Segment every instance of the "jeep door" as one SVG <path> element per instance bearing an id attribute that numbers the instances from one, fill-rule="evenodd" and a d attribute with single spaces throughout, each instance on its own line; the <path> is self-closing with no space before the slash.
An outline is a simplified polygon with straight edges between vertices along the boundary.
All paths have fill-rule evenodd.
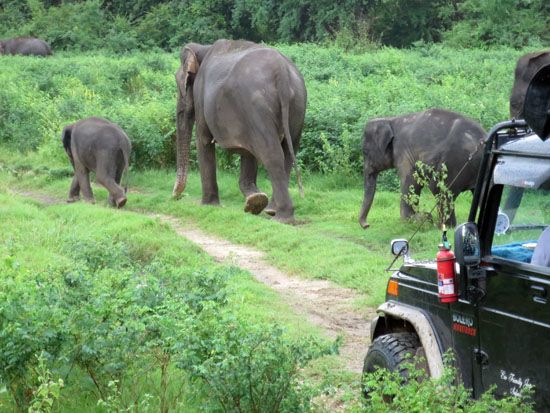
<path id="1" fill-rule="evenodd" d="M 481 387 L 485 391 L 493 385 L 497 385 L 497 393 L 518 395 L 529 385 L 535 386 L 535 396 L 538 410 L 550 410 L 550 267 L 531 263 L 535 249 L 550 251 L 550 245 L 536 245 L 545 229 L 550 235 L 550 191 L 542 189 L 529 189 L 495 184 L 488 198 L 495 201 L 487 204 L 489 210 L 484 217 L 493 216 L 483 227 L 491 231 L 487 240 L 491 247 L 483 258 L 483 265 L 486 269 L 485 294 L 478 305 L 479 347 L 476 356 L 481 372 Z"/>

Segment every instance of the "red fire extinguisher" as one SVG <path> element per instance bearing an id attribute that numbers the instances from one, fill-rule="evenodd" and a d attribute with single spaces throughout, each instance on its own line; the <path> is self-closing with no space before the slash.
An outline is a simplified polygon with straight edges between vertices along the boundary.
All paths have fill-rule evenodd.
<path id="1" fill-rule="evenodd" d="M 440 303 L 449 303 L 458 301 L 458 289 L 455 271 L 455 256 L 451 249 L 446 235 L 446 231 L 443 231 L 442 242 L 439 246 L 439 251 L 436 256 L 437 266 L 438 288 L 438 295 Z"/>

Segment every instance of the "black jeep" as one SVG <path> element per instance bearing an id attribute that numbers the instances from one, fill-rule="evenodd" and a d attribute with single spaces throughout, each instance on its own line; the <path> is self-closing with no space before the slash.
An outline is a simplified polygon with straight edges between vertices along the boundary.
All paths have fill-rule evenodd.
<path id="1" fill-rule="evenodd" d="M 458 287 L 458 301 L 442 304 L 438 298 L 438 279 L 436 263 L 416 263 L 407 258 L 408 242 L 401 240 L 392 242 L 392 253 L 405 256 L 404 265 L 389 278 L 386 300 L 378 309 L 378 316 L 372 323 L 372 341 L 365 359 L 364 371 L 369 372 L 380 366 L 393 370 L 401 371 L 410 354 L 421 354 L 425 357 L 428 373 L 437 378 L 443 370 L 442 354 L 449 349 L 453 350 L 464 385 L 472 389 L 475 398 L 495 384 L 498 394 L 517 394 L 527 385 L 533 385 L 537 411 L 550 411 L 550 139 L 546 140 L 550 134 L 550 66 L 542 75 L 543 87 L 536 95 L 531 87 L 527 97 L 537 110 L 525 115 L 527 121 L 511 121 L 498 124 L 489 133 L 469 216 L 469 222 L 455 228 L 456 280 Z"/>

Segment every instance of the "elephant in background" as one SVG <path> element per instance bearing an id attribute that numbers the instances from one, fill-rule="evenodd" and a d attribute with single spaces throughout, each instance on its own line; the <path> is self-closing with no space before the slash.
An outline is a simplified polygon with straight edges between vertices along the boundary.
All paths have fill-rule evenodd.
<path id="1" fill-rule="evenodd" d="M 457 113 L 441 109 L 430 109 L 425 111 L 402 116 L 373 119 L 367 123 L 364 130 L 362 146 L 364 157 L 364 197 L 358 222 L 364 229 L 368 228 L 367 217 L 373 202 L 378 174 L 382 171 L 396 167 L 400 182 L 402 196 L 400 210 L 402 220 L 411 217 L 414 213 L 412 206 L 402 198 L 409 193 L 409 186 L 413 186 L 415 194 L 419 195 L 422 188 L 413 178 L 416 162 L 420 161 L 428 165 L 435 166 L 445 163 L 448 170 L 447 185 L 453 194 L 453 200 L 463 191 L 475 188 L 478 171 L 482 156 L 481 145 L 485 139 L 486 133 L 479 124 Z M 461 173 L 451 187 L 448 186 L 472 156 L 470 163 Z M 456 225 L 456 218 L 453 210 L 447 224 L 452 226 Z M 435 183 L 429 187 L 434 194 L 439 193 Z"/>
<path id="2" fill-rule="evenodd" d="M 48 56 L 52 54 L 52 50 L 48 43 L 41 39 L 29 37 L 20 37 L 6 40 L 0 40 L 0 55 L 4 54 L 32 56 Z"/>
<path id="3" fill-rule="evenodd" d="M 278 221 L 288 223 L 294 222 L 294 209 L 288 190 L 291 169 L 295 163 L 295 153 L 298 149 L 304 120 L 306 104 L 306 91 L 303 77 L 292 62 L 275 49 L 247 41 L 234 41 L 221 39 L 211 45 L 189 44 L 182 48 L 180 56 L 181 65 L 175 76 L 178 89 L 177 114 L 177 173 L 173 193 L 176 198 L 183 192 L 186 184 L 190 142 L 194 124 L 196 120 L 196 141 L 202 188 L 202 204 L 217 205 L 219 200 L 216 172 L 215 143 L 240 155 L 240 191 L 246 196 L 244 211 L 258 214 L 264 209 Z M 256 183 L 258 162 L 264 165 L 271 180 L 273 195 L 268 205 L 267 195 L 259 190 Z M 300 174 L 296 165 L 297 178 L 301 188 Z"/>
<path id="4" fill-rule="evenodd" d="M 108 204 L 120 208 L 127 204 L 126 191 L 119 185 L 124 171 L 128 169 L 131 150 L 131 143 L 125 132 L 116 124 L 102 118 L 90 117 L 65 126 L 62 133 L 62 143 L 74 169 L 74 175 L 71 185 L 67 202 L 71 203 L 79 200 L 81 191 L 86 201 L 95 203 L 90 183 L 89 172 L 95 171 L 97 181 L 109 191 Z"/>
<path id="5" fill-rule="evenodd" d="M 525 119 L 524 104 L 528 88 L 535 75 L 543 68 L 550 65 L 550 51 L 540 51 L 542 52 L 529 53 L 524 55 L 518 59 L 515 70 L 514 83 L 510 98 L 510 114 L 511 118 L 521 119 Z"/>

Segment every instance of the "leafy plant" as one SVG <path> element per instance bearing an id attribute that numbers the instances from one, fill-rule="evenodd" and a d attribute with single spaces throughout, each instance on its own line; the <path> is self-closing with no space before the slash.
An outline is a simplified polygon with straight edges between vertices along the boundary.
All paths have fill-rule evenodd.
<path id="1" fill-rule="evenodd" d="M 408 194 L 402 196 L 405 202 L 410 205 L 415 213 L 421 216 L 431 216 L 433 209 L 425 210 L 421 207 L 420 198 L 422 188 L 430 188 L 434 196 L 435 201 L 436 217 L 435 221 L 441 229 L 454 211 L 454 197 L 447 185 L 447 166 L 443 163 L 438 167 L 430 166 L 418 160 L 415 165 L 415 169 L 413 173 L 413 178 L 421 191 L 417 192 L 414 185 L 410 185 Z"/>
<path id="2" fill-rule="evenodd" d="M 461 381 L 457 370 L 452 364 L 454 360 L 452 353 L 447 352 L 444 357 L 445 366 L 441 377 L 437 379 L 426 378 L 426 371 L 418 366 L 426 363 L 423 359 L 417 358 L 403 367 L 409 372 L 406 380 L 398 371 L 392 372 L 385 369 L 380 369 L 364 376 L 363 383 L 369 394 L 364 406 L 364 411 L 379 413 L 388 412 L 403 413 L 412 411 L 440 413 L 449 412 L 462 412 L 467 413 L 490 412 L 528 413 L 534 412 L 531 400 L 533 389 L 528 386 L 523 388 L 521 397 L 509 396 L 498 398 L 493 395 L 494 388 L 484 393 L 479 400 L 472 399 L 471 391 L 465 388 Z"/>
<path id="3" fill-rule="evenodd" d="M 60 378 L 54 380 L 51 372 L 46 365 L 46 358 L 43 353 L 42 353 L 37 356 L 38 364 L 35 370 L 37 376 L 38 388 L 33 391 L 33 400 L 32 400 L 28 410 L 29 413 L 48 413 L 55 411 L 56 405 L 61 395 L 61 390 L 64 386 L 64 381 Z"/>
<path id="4" fill-rule="evenodd" d="M 277 326 L 259 326 L 249 325 L 231 316 L 227 316 L 220 320 L 209 318 L 199 320 L 196 333 L 187 339 L 185 356 L 180 361 L 179 366 L 190 371 L 192 376 L 205 382 L 216 406 L 226 412 L 290 412 L 307 411 L 315 392 L 300 379 L 300 369 L 312 360 L 337 351 L 339 343 L 324 344 L 312 338 L 299 340 L 293 340 L 285 336 L 284 330 Z"/>

